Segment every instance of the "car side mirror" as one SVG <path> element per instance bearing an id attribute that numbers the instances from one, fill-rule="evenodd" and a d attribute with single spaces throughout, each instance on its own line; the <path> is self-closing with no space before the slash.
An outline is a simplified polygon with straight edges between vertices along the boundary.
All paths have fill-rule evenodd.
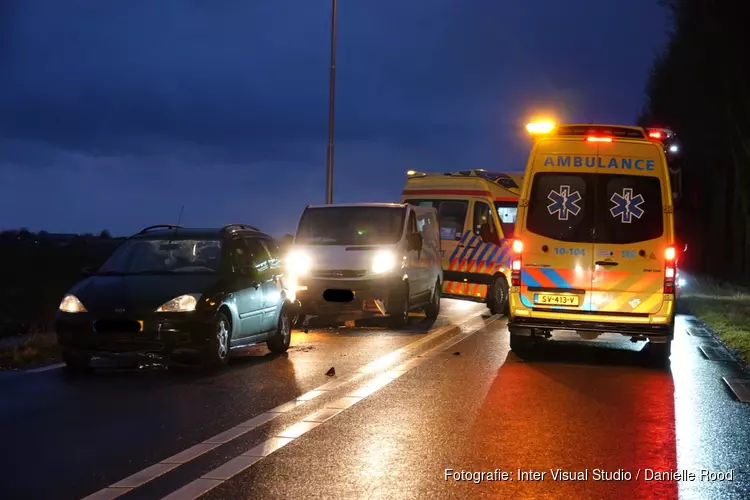
<path id="1" fill-rule="evenodd" d="M 408 250 L 412 251 L 421 251 L 423 247 L 423 238 L 421 234 L 417 232 L 418 233 L 413 233 L 408 236 Z"/>
<path id="2" fill-rule="evenodd" d="M 479 235 L 484 243 L 494 243 L 496 240 L 495 236 L 491 229 L 490 223 L 483 223 L 479 229 Z"/>

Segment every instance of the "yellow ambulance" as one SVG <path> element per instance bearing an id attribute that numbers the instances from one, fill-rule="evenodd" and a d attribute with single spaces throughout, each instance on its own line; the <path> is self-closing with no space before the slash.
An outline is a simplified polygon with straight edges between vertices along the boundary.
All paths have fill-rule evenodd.
<path id="1" fill-rule="evenodd" d="M 668 364 L 673 336 L 675 309 L 675 282 L 677 262 L 672 194 L 667 159 L 669 148 L 662 131 L 616 125 L 559 125 L 540 128 L 526 127 L 536 134 L 521 191 L 512 260 L 509 327 L 512 350 L 523 356 L 538 341 L 550 338 L 553 330 L 573 330 L 584 339 L 593 339 L 604 333 L 619 333 L 637 340 L 650 340 L 646 350 L 660 364 Z"/>
<path id="2" fill-rule="evenodd" d="M 467 170 L 450 173 L 426 173 L 410 171 L 402 193 L 401 202 L 419 206 L 433 207 L 437 210 L 441 236 L 442 262 L 444 273 L 443 296 L 485 302 L 493 314 L 507 312 L 510 271 L 510 243 L 513 239 L 522 174 L 510 174 L 490 172 L 483 170 Z"/>

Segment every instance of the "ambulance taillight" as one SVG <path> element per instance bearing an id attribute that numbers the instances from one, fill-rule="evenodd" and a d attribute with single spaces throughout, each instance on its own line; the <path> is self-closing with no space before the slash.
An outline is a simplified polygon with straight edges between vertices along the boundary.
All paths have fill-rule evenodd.
<path id="1" fill-rule="evenodd" d="M 677 261 L 677 256 L 676 247 L 670 246 L 665 249 L 665 266 L 664 289 L 664 294 L 675 294 L 675 289 Z"/>
<path id="2" fill-rule="evenodd" d="M 604 142 L 609 143 L 613 142 L 613 138 L 611 137 L 593 136 L 589 136 L 585 139 L 589 142 Z"/>
<path id="3" fill-rule="evenodd" d="M 523 242 L 520 240 L 514 240 L 512 245 L 512 249 L 515 254 L 513 257 L 511 264 L 511 286 L 521 286 L 521 269 L 522 265 L 521 260 L 521 254 L 523 250 Z"/>

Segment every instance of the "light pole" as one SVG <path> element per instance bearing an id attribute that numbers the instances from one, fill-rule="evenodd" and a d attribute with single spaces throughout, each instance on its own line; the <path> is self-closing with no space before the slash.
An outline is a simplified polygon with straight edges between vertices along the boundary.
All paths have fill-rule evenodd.
<path id="1" fill-rule="evenodd" d="M 326 204 L 333 204 L 333 173 L 334 151 L 334 120 L 335 98 L 335 77 L 337 18 L 337 0 L 332 0 L 331 39 L 330 71 L 329 82 L 329 124 L 328 137 L 327 160 Z"/>

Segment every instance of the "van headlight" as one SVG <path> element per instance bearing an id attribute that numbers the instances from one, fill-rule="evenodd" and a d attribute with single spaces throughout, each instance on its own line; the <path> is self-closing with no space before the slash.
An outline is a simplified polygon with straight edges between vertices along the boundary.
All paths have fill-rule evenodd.
<path id="1" fill-rule="evenodd" d="M 374 274 L 386 273 L 394 269 L 396 263 L 396 259 L 395 255 L 391 252 L 387 251 L 381 251 L 376 253 L 373 257 L 371 269 Z"/>
<path id="2" fill-rule="evenodd" d="M 312 264 L 312 259 L 305 253 L 301 251 L 291 251 L 287 257 L 286 262 L 287 269 L 289 273 L 295 276 L 304 276 L 310 271 Z"/>
<path id="3" fill-rule="evenodd" d="M 201 296 L 201 294 L 186 294 L 175 298 L 165 303 L 155 310 L 157 312 L 189 312 L 194 311 Z"/>

